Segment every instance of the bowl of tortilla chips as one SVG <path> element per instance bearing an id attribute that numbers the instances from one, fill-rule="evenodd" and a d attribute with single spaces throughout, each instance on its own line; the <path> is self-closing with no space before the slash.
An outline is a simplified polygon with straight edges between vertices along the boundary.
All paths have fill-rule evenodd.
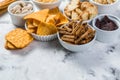
<path id="1" fill-rule="evenodd" d="M 25 27 L 28 32 L 37 40 L 44 41 L 49 41 L 54 39 L 57 38 L 57 28 L 62 25 L 66 23 L 68 23 L 68 21 L 66 17 L 60 12 L 58 7 L 57 7 L 53 9 L 44 9 L 30 14 L 24 17 L 25 21 L 26 19 Z"/>
<path id="2" fill-rule="evenodd" d="M 42 9 L 47 9 L 45 8 L 51 9 L 56 7 L 60 7 L 59 6 L 61 2 L 61 0 L 32 0 L 35 4 L 36 6 Z"/>

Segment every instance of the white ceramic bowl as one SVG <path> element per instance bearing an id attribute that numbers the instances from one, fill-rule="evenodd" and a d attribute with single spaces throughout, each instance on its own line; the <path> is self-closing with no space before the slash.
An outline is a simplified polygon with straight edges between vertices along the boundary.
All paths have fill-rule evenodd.
<path id="1" fill-rule="evenodd" d="M 65 48 L 70 51 L 75 52 L 84 51 L 89 48 L 93 46 L 96 38 L 96 32 L 94 37 L 95 38 L 92 38 L 94 39 L 89 42 L 85 44 L 79 45 L 70 44 L 64 41 L 60 38 L 59 31 L 57 34 L 60 44 Z M 92 28 L 90 24 L 89 26 L 94 30 L 95 30 L 93 27 Z M 65 23 L 63 26 L 66 25 Z"/>
<path id="2" fill-rule="evenodd" d="M 58 0 L 54 2 L 48 3 L 39 2 L 35 0 L 31 0 L 36 4 L 36 6 L 41 9 L 47 9 L 45 8 L 50 9 L 57 7 L 59 7 L 59 6 L 61 2 L 61 0 Z"/>
<path id="3" fill-rule="evenodd" d="M 57 38 L 57 33 L 45 36 L 41 36 L 34 33 L 30 33 L 33 37 L 35 39 L 41 41 L 49 41 L 53 40 Z M 25 29 L 27 30 L 28 29 L 26 23 L 25 24 Z"/>
<path id="4" fill-rule="evenodd" d="M 23 18 L 25 17 L 23 16 L 25 16 L 33 12 L 34 12 L 34 8 L 33 6 L 33 10 L 29 11 L 28 13 L 20 14 L 13 14 L 11 11 L 12 8 L 16 5 L 20 3 L 21 3 L 21 1 L 18 1 L 14 2 L 8 6 L 8 12 L 11 18 L 13 24 L 20 27 L 24 27 L 25 21 Z M 28 4 L 28 3 L 33 5 L 32 6 L 34 5 L 32 3 L 28 1 L 23 1 Z"/>
<path id="5" fill-rule="evenodd" d="M 93 19 L 92 24 L 95 29 L 96 29 L 97 35 L 96 39 L 101 42 L 108 43 L 113 43 L 117 41 L 120 34 L 120 21 L 118 17 L 108 14 L 103 14 L 99 15 Z M 99 29 L 98 26 L 97 28 L 95 24 L 96 20 L 97 19 L 101 20 L 105 15 L 109 17 L 107 18 L 109 18 L 115 22 L 118 27 L 116 30 L 110 31 Z"/>
<path id="6" fill-rule="evenodd" d="M 98 13 L 101 14 L 113 14 L 116 12 L 116 8 L 117 10 L 120 3 L 119 0 L 115 0 L 117 1 L 111 4 L 102 4 L 98 3 L 93 0 L 89 0 L 90 2 L 97 6 L 98 6 Z"/>

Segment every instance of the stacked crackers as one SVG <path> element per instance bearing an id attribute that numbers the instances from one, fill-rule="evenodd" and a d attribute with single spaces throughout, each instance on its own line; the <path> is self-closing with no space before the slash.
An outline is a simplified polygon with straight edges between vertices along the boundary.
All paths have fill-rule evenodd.
<path id="1" fill-rule="evenodd" d="M 10 4 L 16 0 L 3 0 L 1 1 L 0 2 L 0 15 L 6 12 L 7 10 L 7 8 L 9 5 Z"/>
<path id="2" fill-rule="evenodd" d="M 6 40 L 5 48 L 8 49 L 12 49 L 13 50 L 17 49 L 21 49 L 25 47 L 30 44 L 33 40 L 33 38 L 29 33 L 28 35 L 27 31 L 20 28 L 16 28 L 16 29 L 11 31 L 7 34 L 5 38 Z"/>

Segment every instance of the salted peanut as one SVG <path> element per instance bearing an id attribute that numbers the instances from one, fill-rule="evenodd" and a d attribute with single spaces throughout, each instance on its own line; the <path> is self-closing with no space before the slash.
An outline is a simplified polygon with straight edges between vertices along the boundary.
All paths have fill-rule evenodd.
<path id="1" fill-rule="evenodd" d="M 62 40 L 68 42 L 74 43 L 74 39 L 67 38 L 63 37 L 61 37 Z"/>
<path id="2" fill-rule="evenodd" d="M 63 37 L 68 38 L 75 39 L 75 36 L 73 35 L 63 35 Z"/>

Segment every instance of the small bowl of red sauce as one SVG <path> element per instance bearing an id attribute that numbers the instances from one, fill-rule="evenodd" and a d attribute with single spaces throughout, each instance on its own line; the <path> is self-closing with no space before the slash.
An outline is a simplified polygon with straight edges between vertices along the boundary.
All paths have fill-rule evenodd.
<path id="1" fill-rule="evenodd" d="M 118 41 L 118 38 L 120 34 L 120 22 L 119 18 L 113 15 L 109 14 L 101 14 L 99 15 L 93 19 L 92 24 L 93 26 L 96 30 L 97 35 L 96 39 L 101 42 L 108 43 L 113 43 Z"/>

